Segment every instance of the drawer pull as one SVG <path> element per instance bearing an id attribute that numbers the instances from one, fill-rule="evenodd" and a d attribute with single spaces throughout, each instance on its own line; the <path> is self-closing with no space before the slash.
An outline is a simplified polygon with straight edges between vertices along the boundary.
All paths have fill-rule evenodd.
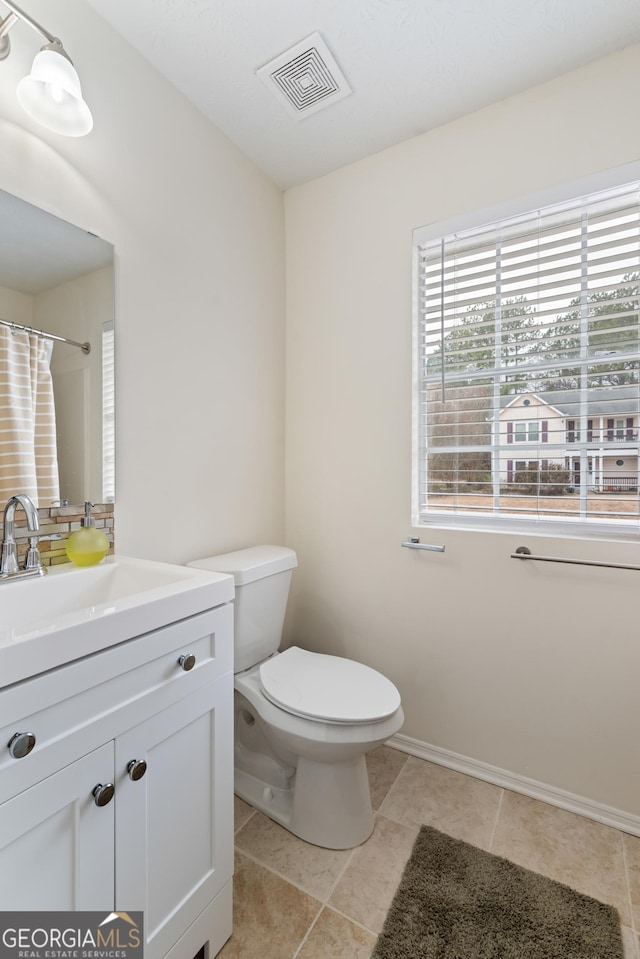
<path id="1" fill-rule="evenodd" d="M 145 775 L 147 768 L 146 760 L 140 760 L 132 759 L 127 765 L 127 770 L 130 780 L 134 782 L 140 780 Z"/>
<path id="2" fill-rule="evenodd" d="M 186 671 L 190 671 L 195 665 L 196 661 L 195 655 L 188 653 L 190 654 L 184 654 L 180 656 L 178 662 L 182 669 Z"/>
<path id="3" fill-rule="evenodd" d="M 114 785 L 111 782 L 106 784 L 97 784 L 92 791 L 92 795 L 94 796 L 95 805 L 99 807 L 106 806 L 113 798 L 115 791 Z"/>
<path id="4" fill-rule="evenodd" d="M 12 737 L 8 744 L 9 751 L 12 758 L 17 759 L 23 758 L 31 752 L 36 743 L 36 737 L 34 733 L 30 732 L 17 732 Z"/>

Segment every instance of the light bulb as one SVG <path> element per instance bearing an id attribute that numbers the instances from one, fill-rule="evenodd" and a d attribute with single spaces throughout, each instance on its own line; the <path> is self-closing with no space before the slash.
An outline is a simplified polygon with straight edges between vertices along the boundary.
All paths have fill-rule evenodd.
<path id="1" fill-rule="evenodd" d="M 47 128 L 61 134 L 71 136 L 83 136 L 92 130 L 93 120 L 90 111 L 82 96 L 78 74 L 60 44 L 51 43 L 44 47 L 35 57 L 31 73 L 20 81 L 17 90 L 18 100 L 27 113 Z"/>
<path id="2" fill-rule="evenodd" d="M 54 83 L 45 83 L 45 95 L 58 104 L 63 103 L 67 95 L 63 88 Z"/>

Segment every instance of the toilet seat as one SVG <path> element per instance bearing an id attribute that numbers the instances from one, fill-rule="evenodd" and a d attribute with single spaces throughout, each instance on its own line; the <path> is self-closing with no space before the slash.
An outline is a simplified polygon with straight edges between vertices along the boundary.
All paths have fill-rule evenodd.
<path id="1" fill-rule="evenodd" d="M 268 659 L 259 668 L 260 685 L 265 696 L 275 705 L 287 712 L 305 718 L 334 723 L 361 724 L 380 721 L 393 715 L 400 707 L 400 695 L 393 683 L 375 670 L 363 664 L 340 657 L 310 652 L 294 646 Z"/>

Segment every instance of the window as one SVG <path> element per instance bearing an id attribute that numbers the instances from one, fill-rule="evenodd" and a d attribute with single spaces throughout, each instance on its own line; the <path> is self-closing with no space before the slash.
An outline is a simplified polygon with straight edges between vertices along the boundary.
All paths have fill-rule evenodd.
<path id="1" fill-rule="evenodd" d="M 516 443 L 523 442 L 539 442 L 539 426 L 538 422 L 516 422 L 514 425 L 514 438 Z"/>
<path id="2" fill-rule="evenodd" d="M 115 400 L 114 377 L 115 372 L 114 339 L 114 324 L 112 320 L 103 324 L 102 341 L 102 390 L 103 394 L 102 435 L 102 465 L 103 503 L 115 501 Z"/>
<path id="3" fill-rule="evenodd" d="M 567 443 L 574 443 L 580 441 L 580 434 L 579 423 L 581 422 L 574 419 L 568 419 L 566 425 L 566 437 Z"/>
<path id="4" fill-rule="evenodd" d="M 582 528 L 637 532 L 640 527 L 638 422 L 640 417 L 640 182 L 633 182 L 506 217 L 462 231 L 418 230 L 415 235 L 416 291 L 415 364 L 414 523 L 496 528 L 524 528 L 535 522 L 537 529 Z M 622 447 L 625 452 L 625 470 L 615 466 Z"/>

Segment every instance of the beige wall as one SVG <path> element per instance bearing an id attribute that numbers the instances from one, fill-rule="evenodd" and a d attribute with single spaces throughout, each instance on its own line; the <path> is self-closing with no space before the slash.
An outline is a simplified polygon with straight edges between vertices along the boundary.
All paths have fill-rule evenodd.
<path id="1" fill-rule="evenodd" d="M 28 325 L 34 322 L 33 314 L 34 308 L 33 296 L 14 290 L 0 286 L 0 317 L 11 322 Z"/>
<path id="2" fill-rule="evenodd" d="M 640 47 L 635 47 L 288 192 L 285 197 L 287 253 L 287 541 L 299 554 L 287 638 L 299 637 L 312 648 L 358 658 L 386 672 L 400 687 L 406 712 L 405 734 L 423 743 L 639 816 L 640 642 L 637 634 L 639 573 L 513 561 L 509 554 L 523 543 L 540 552 L 639 563 L 639 545 L 515 535 L 411 529 L 411 229 L 639 159 L 640 126 L 634 121 L 640 76 Z M 447 546 L 444 555 L 401 549 L 399 543 L 410 533 Z"/>
<path id="3" fill-rule="evenodd" d="M 15 100 L 15 85 L 28 70 L 38 47 L 38 37 L 22 23 L 11 32 L 13 53 L 2 65 L 0 92 L 0 187 L 115 243 L 116 259 L 117 493 L 116 522 L 119 553 L 179 562 L 260 540 L 282 540 L 284 512 L 284 254 L 282 193 L 122 40 L 82 0 L 30 0 L 29 13 L 62 39 L 77 68 L 96 123 L 90 136 L 76 140 L 51 134 L 27 118 Z"/>
<path id="4" fill-rule="evenodd" d="M 78 348 L 59 343 L 54 343 L 51 361 L 56 413 L 61 498 L 73 504 L 81 504 L 88 500 L 103 503 L 102 464 L 102 340 L 103 325 L 113 320 L 114 268 L 109 265 L 37 295 L 34 299 L 34 327 L 83 343 L 89 342 L 92 350 L 87 354 Z"/>

